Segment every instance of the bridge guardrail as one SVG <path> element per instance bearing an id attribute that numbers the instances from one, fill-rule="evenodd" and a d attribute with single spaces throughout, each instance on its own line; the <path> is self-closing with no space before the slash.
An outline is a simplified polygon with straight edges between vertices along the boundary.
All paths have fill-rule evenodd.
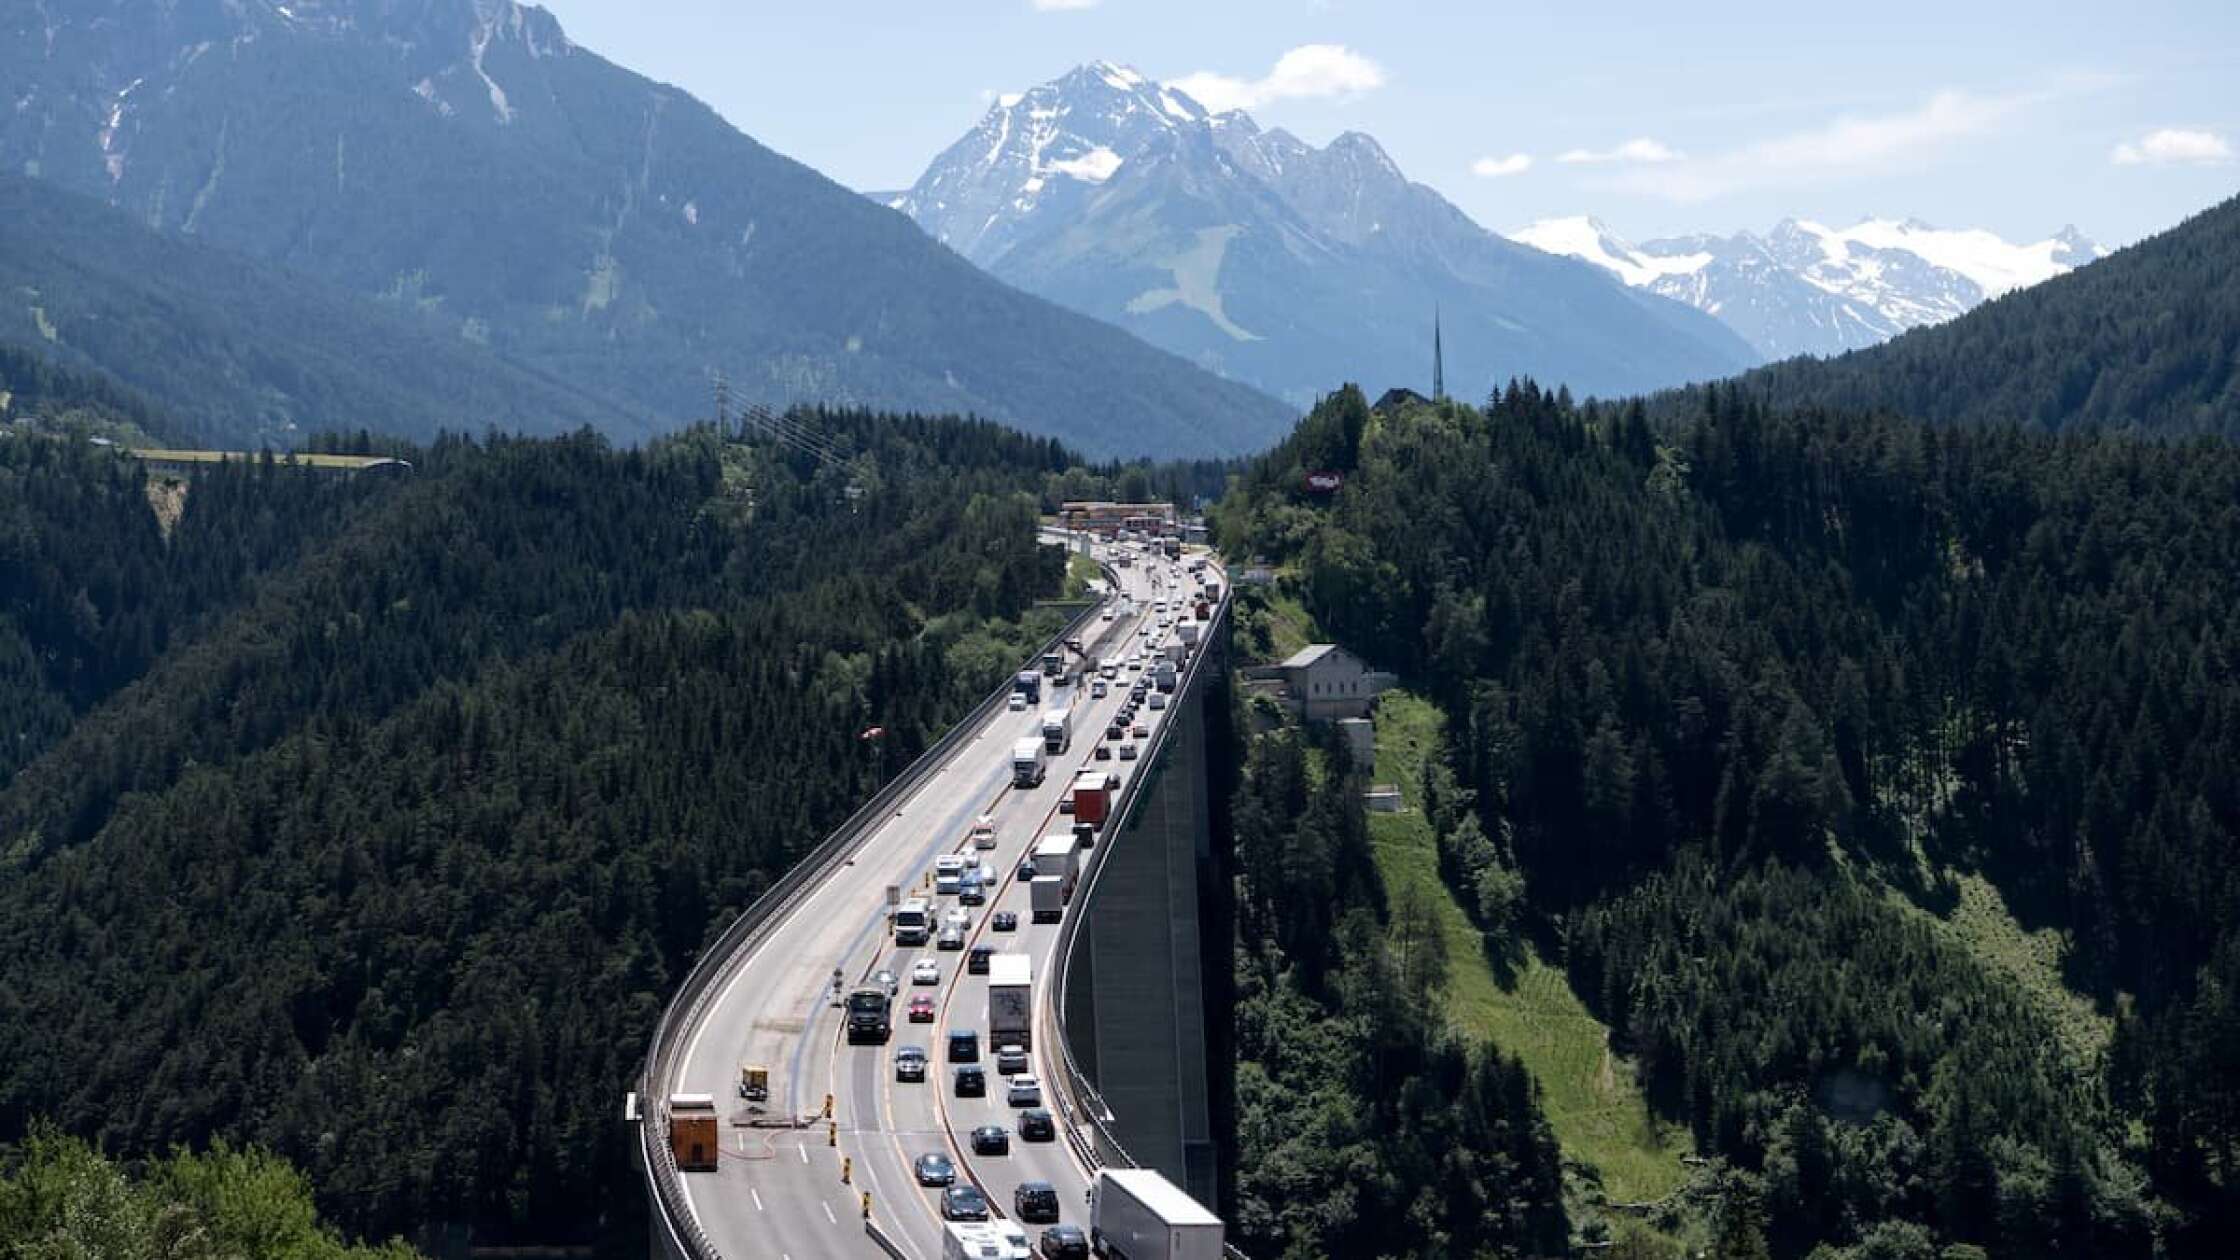
<path id="1" fill-rule="evenodd" d="M 1053 990 L 1044 1017 L 1057 1028 L 1054 1039 L 1064 1071 L 1056 1082 L 1067 1117 L 1066 1139 L 1091 1172 L 1104 1167 L 1140 1168 L 1113 1129 L 1110 1109 L 1077 1061 L 1062 1027 L 1062 1013 L 1066 1006 L 1070 961 L 1084 914 L 1071 913 L 1064 917 L 1053 953 Z M 1091 901 L 1112 845 L 1131 820 L 1142 796 L 1139 790 L 1153 776 L 1141 770 L 1130 777 L 1109 816 L 1074 903 L 1085 910 Z M 1177 684 L 1176 695 L 1185 695 L 1196 685 L 1214 635 L 1226 633 L 1234 584 L 1224 576 L 1222 597 L 1205 626 L 1204 636 Z M 1139 762 L 1145 771 L 1158 763 L 1176 723 L 1163 722 Z M 1232 1260 L 1247 1260 L 1241 1250 L 1225 1240 L 1223 1253 Z M 1094 1132 L 1095 1142 L 1084 1141 L 1077 1120 L 1086 1119 Z"/>
<path id="2" fill-rule="evenodd" d="M 976 729 L 1008 699 L 1009 682 L 957 721 L 916 759 L 758 897 L 701 955 L 684 979 L 657 1024 L 639 1084 L 641 1110 L 639 1142 L 660 1228 L 666 1233 L 676 1254 L 695 1260 L 723 1260 L 692 1215 L 666 1133 L 668 1091 L 665 1086 L 672 1068 L 671 1055 L 680 1033 L 695 1027 L 707 999 L 743 960 L 748 947 L 806 886 L 819 881 L 838 863 L 867 840 L 874 822 L 884 819 L 896 801 L 916 790 L 964 741 L 965 734 Z M 1037 650 L 1031 660 L 1079 635 L 1106 600 L 1090 602 L 1076 617 Z"/>

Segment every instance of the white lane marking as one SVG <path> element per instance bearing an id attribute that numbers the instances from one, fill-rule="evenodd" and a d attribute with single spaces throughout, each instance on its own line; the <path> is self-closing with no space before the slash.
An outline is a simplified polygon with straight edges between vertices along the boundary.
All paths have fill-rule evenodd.
<path id="1" fill-rule="evenodd" d="M 830 1223 L 837 1225 L 837 1219 L 832 1210 L 828 1202 L 820 1201 L 820 1205 L 823 1209 Z"/>
<path id="2" fill-rule="evenodd" d="M 807 1153 L 806 1144 L 797 1146 L 797 1151 L 800 1157 L 802 1163 L 806 1164 L 810 1161 Z"/>
<path id="3" fill-rule="evenodd" d="M 760 1213 L 765 1210 L 764 1205 L 757 1190 L 750 1186 L 750 1193 L 756 1209 Z"/>

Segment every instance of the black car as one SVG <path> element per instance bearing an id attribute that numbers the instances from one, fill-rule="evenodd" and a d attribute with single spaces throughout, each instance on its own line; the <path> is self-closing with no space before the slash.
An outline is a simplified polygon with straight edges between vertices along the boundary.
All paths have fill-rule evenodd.
<path id="1" fill-rule="evenodd" d="M 1014 1195 L 1014 1213 L 1022 1223 L 1056 1223 L 1060 1215 L 1060 1200 L 1055 1188 L 1049 1181 L 1031 1180 L 1019 1184 Z"/>
<path id="2" fill-rule="evenodd" d="M 1112 759 L 1112 749 L 1110 745 L 1100 744 L 1095 747 L 1093 754 L 1093 759 L 1099 761 L 1108 761 Z"/>
<path id="3" fill-rule="evenodd" d="M 1044 1229 L 1040 1236 L 1039 1253 L 1046 1260 L 1088 1260 L 1092 1253 L 1085 1232 L 1079 1226 L 1063 1224 Z"/>
<path id="4" fill-rule="evenodd" d="M 1051 1112 L 1043 1108 L 1029 1108 L 1021 1111 L 1018 1116 L 1018 1134 L 1022 1141 L 1046 1142 L 1055 1140 L 1054 1120 Z"/>
<path id="5" fill-rule="evenodd" d="M 914 1175 L 919 1185 L 930 1187 L 946 1187 L 955 1183 L 955 1169 L 953 1163 L 947 1156 L 937 1152 L 928 1152 L 919 1156 L 914 1163 Z"/>
<path id="6" fill-rule="evenodd" d="M 971 1149 L 975 1155 L 1008 1155 L 1010 1148 L 1009 1132 L 1000 1125 L 984 1125 L 972 1130 L 970 1136 Z"/>
<path id="7" fill-rule="evenodd" d="M 1125 728 L 1121 725 L 1116 723 L 1109 726 L 1106 735 L 1107 740 L 1116 742 L 1125 738 Z"/>
<path id="8" fill-rule="evenodd" d="M 992 930 L 999 932 L 1009 932 L 1016 931 L 1018 926 L 1018 917 L 1016 912 L 1006 910 L 995 913 L 992 922 Z M 980 970 L 985 971 L 984 965 Z M 992 947 L 988 947 L 992 953 Z"/>
<path id="9" fill-rule="evenodd" d="M 1022 882 L 1030 883 L 1040 873 L 1031 858 L 1022 862 L 1017 869 L 1017 877 Z"/>
<path id="10" fill-rule="evenodd" d="M 977 1035 L 975 1031 L 967 1029 L 952 1029 L 948 1035 L 948 1059 L 953 1063 L 976 1063 L 979 1058 L 979 1051 Z"/>
<path id="11" fill-rule="evenodd" d="M 967 966 L 967 974 L 984 975 L 988 973 L 991 959 L 995 951 L 994 946 L 983 943 L 974 945 L 968 955 Z M 999 912 L 996 916 L 997 923 L 996 931 L 1009 930 L 1002 927 L 1001 920 L 1008 916 L 1015 918 L 1010 912 Z"/>
<path id="12" fill-rule="evenodd" d="M 986 1199 L 978 1189 L 970 1185 L 953 1185 L 942 1192 L 941 1209 L 944 1219 L 952 1221 L 985 1221 L 989 1219 L 989 1208 Z"/>
<path id="13" fill-rule="evenodd" d="M 954 1089 L 956 1097 L 985 1097 L 987 1089 L 984 1069 L 976 1064 L 960 1065 L 954 1069 Z"/>

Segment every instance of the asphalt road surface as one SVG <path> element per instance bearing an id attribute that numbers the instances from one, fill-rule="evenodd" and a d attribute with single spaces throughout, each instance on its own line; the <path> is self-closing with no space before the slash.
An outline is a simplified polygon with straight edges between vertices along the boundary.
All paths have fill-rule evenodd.
<path id="1" fill-rule="evenodd" d="M 892 884 L 933 901 L 937 915 L 962 908 L 972 917 L 966 945 L 991 942 L 999 951 L 1032 957 L 1038 1028 L 1050 993 L 1052 954 L 1060 924 L 1033 924 L 1027 886 L 1015 871 L 1041 836 L 1068 832 L 1072 820 L 1058 814 L 1075 769 L 1096 765 L 1128 780 L 1146 764 L 1114 758 L 1093 762 L 1115 713 L 1136 676 L 1148 677 L 1156 647 L 1175 633 L 1156 626 L 1155 601 L 1194 584 L 1180 562 L 1144 559 L 1118 572 L 1121 589 L 1082 636 L 1090 657 L 1142 652 L 1142 674 L 1122 668 L 1103 699 L 1092 699 L 1076 658 L 1073 685 L 1050 690 L 1024 713 L 1000 708 L 904 801 L 831 879 L 803 896 L 725 983 L 687 1033 L 670 1091 L 714 1094 L 723 1115 L 722 1156 L 715 1172 L 682 1173 L 692 1213 L 725 1258 L 884 1256 L 863 1231 L 864 1194 L 880 1227 L 912 1256 L 939 1257 L 941 1241 L 940 1191 L 916 1185 L 912 1164 L 921 1152 L 944 1152 L 985 1191 L 997 1218 L 1010 1217 L 1014 1191 L 1025 1180 L 1047 1180 L 1059 1190 L 1062 1219 L 1085 1227 L 1088 1175 L 1061 1134 L 1059 1141 L 1024 1143 L 987 1045 L 986 977 L 965 974 L 966 951 L 896 947 L 887 928 L 887 890 Z M 848 1045 L 833 985 L 836 968 L 850 989 L 888 968 L 900 978 L 892 1036 L 885 1045 Z M 1009 754 L 1016 739 L 1038 733 L 1043 709 L 1067 705 L 1073 713 L 1071 750 L 1054 756 L 1040 788 L 1014 789 Z M 994 867 L 1000 879 L 983 907 L 957 907 L 955 897 L 932 897 L 929 877 L 937 854 L 972 853 Z M 989 1095 L 955 1098 L 945 1048 L 951 1029 L 979 1032 Z M 925 1047 L 932 1061 L 924 1084 L 893 1079 L 893 1051 L 907 1044 Z M 771 1095 L 765 1108 L 752 1112 L 739 1095 L 740 1068 L 747 1063 L 767 1065 Z M 1001 1157 L 970 1154 L 969 1131 L 987 1123 L 1013 1131 L 1010 1153 Z M 1032 1047 L 1032 1073 L 1043 1082 L 1044 1105 L 1058 1114 L 1050 1086 L 1059 1062 L 1051 1045 Z M 973 850 L 970 827 L 982 815 L 993 817 L 999 844 L 993 850 Z M 936 1003 L 934 1022 L 911 1023 L 904 1015 L 914 994 L 930 994 Z M 940 984 L 914 987 L 910 968 L 922 958 L 940 966 Z M 996 933 L 990 925 L 998 909 L 1017 913 L 1017 931 Z M 1172 711 L 1140 706 L 1134 721 L 1154 728 Z"/>

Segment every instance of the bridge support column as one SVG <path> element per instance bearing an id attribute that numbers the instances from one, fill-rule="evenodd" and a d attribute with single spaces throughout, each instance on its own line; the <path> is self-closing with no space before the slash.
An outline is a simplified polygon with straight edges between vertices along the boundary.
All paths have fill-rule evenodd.
<path id="1" fill-rule="evenodd" d="M 1228 1044 L 1230 950 L 1225 863 L 1214 844 L 1216 812 L 1224 806 L 1228 703 L 1225 660 L 1209 660 L 1169 720 L 1174 726 L 1160 759 L 1142 772 L 1150 775 L 1127 826 L 1099 843 L 1113 845 L 1072 957 L 1064 1024 L 1076 1058 L 1113 1113 L 1115 1134 L 1138 1162 L 1159 1171 L 1208 1206 L 1220 1203 L 1215 1117 L 1226 1113 L 1228 1084 L 1212 1075 L 1213 1051 Z M 1209 650 L 1226 655 L 1218 639 Z"/>

